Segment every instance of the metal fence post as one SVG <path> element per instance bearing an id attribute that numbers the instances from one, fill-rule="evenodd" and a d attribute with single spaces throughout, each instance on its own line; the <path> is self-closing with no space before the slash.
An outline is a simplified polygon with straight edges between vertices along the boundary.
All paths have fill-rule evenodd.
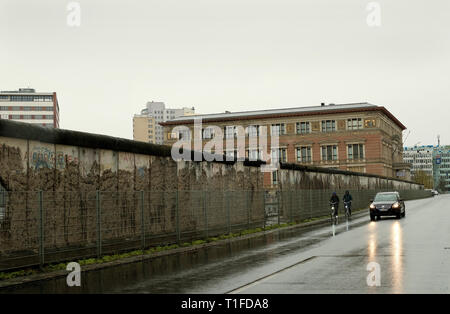
<path id="1" fill-rule="evenodd" d="M 176 194 L 176 231 L 177 243 L 180 244 L 181 238 L 180 231 L 179 214 L 179 192 L 177 189 Z"/>
<path id="2" fill-rule="evenodd" d="M 250 229 L 250 214 L 249 197 L 249 191 L 245 191 L 246 203 L 246 207 L 247 211 L 246 209 L 247 217 L 247 229 Z"/>
<path id="3" fill-rule="evenodd" d="M 228 234 L 232 233 L 231 232 L 231 228 L 230 213 L 229 194 L 228 196 L 229 192 L 227 191 L 225 191 L 225 196 L 227 211 L 227 218 Z"/>
<path id="4" fill-rule="evenodd" d="M 96 227 L 97 235 L 97 257 L 100 258 L 102 254 L 102 246 L 101 227 L 101 208 L 100 191 L 97 190 L 96 193 L 96 203 L 97 229 Z"/>
<path id="5" fill-rule="evenodd" d="M 206 191 L 204 191 L 202 192 L 203 196 L 203 200 L 204 216 L 205 229 L 206 235 L 206 239 L 208 239 L 209 238 L 208 225 L 207 205 L 207 203 L 206 199 L 208 194 L 207 195 Z"/>
<path id="6" fill-rule="evenodd" d="M 289 193 L 290 193 L 289 197 L 290 201 L 290 218 L 289 222 L 293 223 L 293 190 L 290 190 Z"/>
<path id="7" fill-rule="evenodd" d="M 144 207 L 144 191 L 140 191 L 140 200 L 141 204 L 140 208 L 141 214 L 141 234 L 142 250 L 146 249 L 145 248 L 145 226 Z"/>
<path id="8" fill-rule="evenodd" d="M 263 204 L 264 206 L 262 207 L 263 211 L 263 229 L 265 229 L 266 225 L 266 191 L 262 191 L 263 199 Z"/>
<path id="9" fill-rule="evenodd" d="M 310 212 L 309 210 L 310 214 L 309 219 L 313 218 L 312 217 L 313 203 L 313 196 L 312 189 L 310 189 L 309 192 L 309 197 L 310 201 L 309 204 L 310 202 L 309 206 Z"/>
<path id="10" fill-rule="evenodd" d="M 277 216 L 277 224 L 280 225 L 280 217 L 281 207 L 280 203 L 281 203 L 280 201 L 282 197 L 282 191 L 280 190 L 281 191 L 277 191 L 277 207 L 278 211 Z"/>
<path id="11" fill-rule="evenodd" d="M 44 219 L 43 198 L 43 192 L 41 189 L 38 193 L 39 213 L 39 259 L 40 267 L 43 267 L 45 261 L 44 252 Z"/>

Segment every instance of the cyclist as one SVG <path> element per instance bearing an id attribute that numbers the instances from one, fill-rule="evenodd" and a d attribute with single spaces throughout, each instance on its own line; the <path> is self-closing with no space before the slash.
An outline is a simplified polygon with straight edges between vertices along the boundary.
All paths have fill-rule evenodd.
<path id="1" fill-rule="evenodd" d="M 346 191 L 345 192 L 345 193 L 343 197 L 344 207 L 346 203 L 347 204 L 348 204 L 349 217 L 350 215 L 351 217 L 351 211 L 352 197 L 348 190 Z"/>
<path id="2" fill-rule="evenodd" d="M 338 215 L 339 199 L 339 198 L 336 193 L 337 192 L 333 192 L 331 198 L 330 197 L 330 202 L 331 204 L 335 204 L 335 212 L 334 214 L 336 218 Z"/>

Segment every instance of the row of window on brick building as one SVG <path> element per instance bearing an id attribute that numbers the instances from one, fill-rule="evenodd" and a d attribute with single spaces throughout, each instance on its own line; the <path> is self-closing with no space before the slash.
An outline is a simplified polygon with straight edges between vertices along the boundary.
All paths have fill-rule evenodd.
<path id="1" fill-rule="evenodd" d="M 0 101 L 34 101 L 38 102 L 53 101 L 53 96 L 51 95 L 0 95 Z"/>
<path id="2" fill-rule="evenodd" d="M 53 111 L 53 107 L 51 106 L 0 106 L 0 111 Z"/>
<path id="3" fill-rule="evenodd" d="M 347 160 L 361 160 L 365 158 L 365 144 L 349 144 L 347 147 Z M 320 148 L 320 156 L 322 161 L 338 161 L 338 149 L 337 145 L 322 145 Z M 311 146 L 295 147 L 295 157 L 297 162 L 306 163 L 310 163 L 314 161 Z M 286 123 L 269 124 L 271 135 L 286 135 Z M 282 162 L 288 162 L 287 152 L 287 148 L 272 149 L 272 157 Z M 296 122 L 296 134 L 308 134 L 312 132 L 311 127 L 311 122 Z M 331 132 L 336 131 L 336 120 L 321 120 L 321 132 Z M 363 122 L 361 118 L 347 119 L 347 130 L 355 130 L 363 128 Z M 227 139 L 238 137 L 238 126 L 224 126 L 224 137 Z M 245 133 L 250 137 L 256 137 L 260 135 L 261 125 L 250 125 L 245 129 Z M 247 149 L 245 157 L 252 160 L 263 159 L 262 152 L 255 149 Z M 202 130 L 202 139 L 211 139 L 215 136 L 214 127 L 207 127 Z M 191 138 L 189 130 L 180 130 L 177 137 L 180 139 L 188 140 Z M 225 154 L 237 157 L 237 149 L 226 151 Z"/>
<path id="4" fill-rule="evenodd" d="M 32 119 L 41 120 L 49 120 L 53 119 L 53 115 L 8 115 L 8 119 L 19 120 L 34 120 Z"/>
<path id="5" fill-rule="evenodd" d="M 271 135 L 286 135 L 286 123 L 278 123 L 269 125 Z M 297 122 L 296 127 L 295 134 L 308 134 L 312 132 L 311 126 L 311 122 Z M 337 130 L 336 125 L 336 120 L 322 120 L 321 123 L 321 132 L 333 132 Z M 363 127 L 362 118 L 356 118 L 354 119 L 347 119 L 347 130 L 353 130 L 362 129 Z M 238 137 L 238 126 L 224 126 L 224 138 L 234 138 Z M 256 137 L 260 135 L 261 131 L 261 125 L 251 125 L 246 128 L 245 133 L 250 137 Z M 214 127 L 207 127 L 202 130 L 203 134 L 202 135 L 203 139 L 210 139 L 214 137 Z M 189 137 L 186 133 L 181 131 L 179 138 L 184 138 Z"/>
<path id="6" fill-rule="evenodd" d="M 302 163 L 311 163 L 316 160 L 313 157 L 311 146 L 300 146 L 295 148 L 295 161 Z M 338 161 L 338 145 L 320 145 L 320 161 Z M 347 144 L 347 160 L 363 160 L 365 157 L 365 144 Z M 282 162 L 293 162 L 288 159 L 287 148 L 271 148 L 271 157 Z M 246 149 L 246 158 L 252 160 L 263 159 L 262 151 L 257 149 Z M 234 157 L 238 157 L 237 149 L 226 151 L 225 154 Z"/>

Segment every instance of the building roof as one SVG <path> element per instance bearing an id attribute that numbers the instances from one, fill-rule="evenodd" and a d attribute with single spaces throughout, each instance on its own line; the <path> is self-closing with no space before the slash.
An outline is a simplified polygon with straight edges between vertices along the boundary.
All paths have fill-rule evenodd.
<path id="1" fill-rule="evenodd" d="M 15 96 L 17 95 L 21 96 L 23 95 L 27 96 L 31 95 L 36 96 L 50 96 L 54 94 L 54 92 L 37 92 L 33 89 L 21 89 L 17 91 L 0 91 L 0 94 L 3 95 L 11 95 Z"/>
<path id="2" fill-rule="evenodd" d="M 411 152 L 422 150 L 443 150 L 450 149 L 450 145 L 440 145 L 442 146 L 434 145 L 422 145 L 420 146 L 410 146 L 404 147 L 404 151 L 413 151 Z"/>
<path id="3" fill-rule="evenodd" d="M 165 125 L 193 124 L 195 119 L 201 119 L 202 121 L 213 122 L 218 122 L 239 120 L 260 119 L 271 117 L 307 116 L 312 115 L 317 115 L 333 113 L 345 113 L 367 111 L 381 111 L 385 114 L 403 130 L 407 128 L 384 107 L 375 105 L 365 102 L 361 103 L 334 104 L 315 106 L 286 108 L 278 109 L 260 110 L 254 111 L 232 112 L 199 115 L 185 116 L 173 119 L 159 124 Z"/>

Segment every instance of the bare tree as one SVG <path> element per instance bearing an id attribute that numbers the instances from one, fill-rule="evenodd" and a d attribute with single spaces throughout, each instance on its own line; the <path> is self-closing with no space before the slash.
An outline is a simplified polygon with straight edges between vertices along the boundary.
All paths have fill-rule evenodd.
<path id="1" fill-rule="evenodd" d="M 418 170 L 414 173 L 413 180 L 415 182 L 424 185 L 424 188 L 427 189 L 432 189 L 433 187 L 433 179 L 432 175 L 429 174 L 422 170 Z"/>

